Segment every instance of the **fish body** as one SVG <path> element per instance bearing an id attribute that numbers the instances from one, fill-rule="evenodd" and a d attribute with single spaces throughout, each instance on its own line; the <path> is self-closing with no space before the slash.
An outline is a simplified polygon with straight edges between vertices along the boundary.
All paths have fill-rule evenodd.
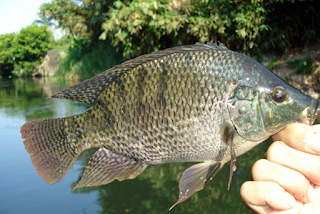
<path id="1" fill-rule="evenodd" d="M 67 118 L 43 119 L 28 122 L 20 129 L 26 149 L 30 154 L 34 167 L 42 178 L 49 183 L 55 183 L 62 179 L 81 153 L 90 148 L 100 148 L 90 159 L 82 177 L 76 187 L 95 186 L 106 184 L 116 180 L 131 179 L 142 173 L 147 166 L 175 162 L 203 162 L 192 166 L 185 171 L 180 181 L 180 192 L 179 199 L 175 205 L 187 199 L 194 193 L 202 189 L 217 174 L 224 164 L 231 160 L 229 186 L 235 166 L 236 157 L 248 151 L 272 135 L 294 122 L 313 123 L 319 112 L 320 102 L 306 95 L 286 84 L 278 77 L 260 64 L 249 57 L 232 51 L 221 45 L 196 43 L 198 44 L 172 48 L 146 55 L 130 60 L 99 75 L 59 92 L 51 97 L 71 99 L 92 104 L 92 108 L 81 114 Z"/>

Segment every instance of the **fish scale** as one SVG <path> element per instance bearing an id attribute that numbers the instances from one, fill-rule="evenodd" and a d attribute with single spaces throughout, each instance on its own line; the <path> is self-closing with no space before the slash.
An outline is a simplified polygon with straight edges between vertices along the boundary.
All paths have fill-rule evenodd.
<path id="1" fill-rule="evenodd" d="M 147 141 L 141 141 L 149 143 L 141 147 L 154 149 L 154 140 L 153 136 L 159 135 L 156 124 L 159 122 L 157 112 L 163 115 L 164 109 L 159 109 L 157 98 L 159 88 L 154 86 L 157 84 L 161 84 L 159 74 L 163 73 L 161 70 L 156 73 L 152 70 L 146 74 L 145 80 L 151 79 L 152 81 L 146 87 L 148 92 L 147 98 L 139 101 L 145 106 L 146 111 L 141 114 L 148 117 L 144 120 L 150 122 L 141 126 L 150 127 L 154 129 L 146 131 L 152 134 Z M 186 98 L 183 94 L 190 95 L 184 90 L 186 82 L 185 79 L 181 79 L 181 72 L 177 73 L 175 68 L 167 70 L 168 81 L 166 82 L 168 91 L 167 96 L 164 100 L 168 100 L 172 91 L 177 91 L 176 95 L 177 95 L 171 103 L 172 105 L 167 108 L 176 109 L 176 114 L 173 115 L 172 120 L 176 120 L 187 119 L 191 112 L 191 109 L 186 108 Z M 135 84 L 135 77 L 141 68 L 140 65 L 122 78 L 126 80 L 118 80 L 121 81 L 125 81 L 124 93 L 129 95 L 125 97 L 126 103 L 125 112 L 129 112 L 133 105 L 138 108 L 140 107 L 131 103 L 136 99 L 132 99 L 132 94 L 135 94 L 135 90 L 128 93 L 132 88 L 130 84 Z M 203 74 L 203 78 L 200 79 L 200 84 L 195 84 L 195 88 L 198 85 L 202 85 L 203 89 L 199 97 L 200 103 L 194 104 L 204 108 L 198 111 L 208 111 L 205 107 L 207 106 L 207 102 L 210 89 L 207 89 L 206 86 L 210 85 L 210 78 L 206 77 L 204 72 Z M 150 164 L 157 164 L 157 161 L 153 161 L 152 159 L 156 160 L 159 153 L 163 156 L 171 152 L 172 149 L 169 142 L 169 144 L 166 151 L 159 151 L 147 150 L 146 154 L 148 154 L 150 160 Z M 139 146 L 135 147 L 129 147 L 128 151 L 118 151 L 117 146 L 114 148 L 108 148 L 117 153 L 128 156 L 131 156 L 132 153 L 139 154 L 136 150 L 140 148 Z M 184 133 L 179 136 L 179 142 L 186 141 L 192 134 L 187 135 L 182 123 L 178 128 L 180 133 Z M 130 122 L 121 124 L 120 127 L 126 127 L 125 129 L 115 135 L 132 135 L 130 132 Z M 121 144 L 132 144 L 132 141 L 130 137 L 125 137 L 120 140 Z M 158 61 L 150 62 L 150 64 L 143 67 L 162 67 L 158 65 Z M 124 121 L 131 121 L 133 115 L 123 114 Z M 115 100 L 108 100 L 108 103 L 114 103 L 113 107 L 119 106 L 119 100 L 113 99 Z M 107 100 L 103 93 L 109 91 L 107 88 L 100 94 L 99 99 L 103 100 Z M 183 75 L 187 76 L 194 74 L 193 70 L 189 69 L 188 72 L 184 71 Z M 142 156 L 140 151 L 140 156 L 134 158 L 143 160 L 147 160 L 147 158 Z M 181 150 L 182 155 L 186 149 L 189 153 L 192 148 L 189 147 L 182 151 Z M 118 91 L 115 85 L 111 85 L 114 91 Z M 198 139 L 197 146 L 203 148 Z M 201 115 L 194 110 L 192 112 L 196 115 Z M 199 150 L 195 145 L 194 150 Z M 118 98 L 115 94 L 112 98 Z M 162 148 L 165 141 L 162 141 Z M 191 159 L 183 161 L 193 161 Z M 108 137 L 109 133 L 105 132 Z M 139 103 L 138 99 L 135 103 Z M 164 133 L 161 129 L 160 133 Z M 120 114 L 117 112 L 113 114 Z M 201 154 L 197 156 L 204 156 Z M 173 161 L 169 159 L 168 162 Z M 157 76 L 154 79 L 153 76 Z M 165 139 L 164 140 L 171 142 Z"/>
<path id="2" fill-rule="evenodd" d="M 39 175 L 48 183 L 55 183 L 61 180 L 81 153 L 90 148 L 99 148 L 89 161 L 76 188 L 102 185 L 116 180 L 133 179 L 144 171 L 147 166 L 175 162 L 201 162 L 186 169 L 180 180 L 180 191 L 179 198 L 175 205 L 186 200 L 196 192 L 204 188 L 221 169 L 225 163 L 231 160 L 228 188 L 235 168 L 236 157 L 248 151 L 272 135 L 294 122 L 313 123 L 319 112 L 320 102 L 287 85 L 277 76 L 254 60 L 246 56 L 232 51 L 221 45 L 196 43 L 198 44 L 172 48 L 145 55 L 128 61 L 96 76 L 70 87 L 52 96 L 54 98 L 64 98 L 92 104 L 92 108 L 81 114 L 67 118 L 43 119 L 27 122 L 21 129 L 24 144 Z"/>

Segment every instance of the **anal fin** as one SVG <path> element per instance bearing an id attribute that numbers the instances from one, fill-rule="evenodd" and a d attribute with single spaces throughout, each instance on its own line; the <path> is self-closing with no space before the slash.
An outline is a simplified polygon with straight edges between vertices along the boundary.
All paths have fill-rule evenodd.
<path id="1" fill-rule="evenodd" d="M 91 158 L 86 166 L 82 177 L 74 189 L 83 187 L 104 185 L 110 183 L 116 179 L 120 181 L 127 179 L 132 179 L 142 173 L 147 166 L 147 165 L 132 159 L 122 156 L 116 154 L 110 151 L 105 148 L 100 148 Z"/>
<path id="2" fill-rule="evenodd" d="M 180 187 L 180 192 L 178 201 L 170 208 L 170 210 L 175 206 L 180 203 L 186 200 L 190 197 L 195 193 L 203 189 L 216 175 L 221 169 L 223 167 L 223 163 L 219 162 L 207 162 L 203 163 L 200 163 L 192 166 L 185 170 L 180 180 L 179 189 Z"/>

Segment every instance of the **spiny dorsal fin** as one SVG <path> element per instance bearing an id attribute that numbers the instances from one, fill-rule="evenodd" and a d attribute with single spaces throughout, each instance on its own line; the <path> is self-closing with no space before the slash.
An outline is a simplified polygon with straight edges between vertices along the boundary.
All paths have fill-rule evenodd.
<path id="1" fill-rule="evenodd" d="M 207 44 L 197 42 L 195 45 L 206 47 L 212 49 L 229 50 L 223 43 L 219 42 L 218 43 L 218 44 L 213 43 L 209 42 L 207 42 Z"/>
<path id="2" fill-rule="evenodd" d="M 86 103 L 93 104 L 96 99 L 100 93 L 106 86 L 124 73 L 133 68 L 146 62 L 169 55 L 176 53 L 186 52 L 191 51 L 198 51 L 214 49 L 228 49 L 221 43 L 218 45 L 211 43 L 204 44 L 202 43 L 197 43 L 194 45 L 188 45 L 175 47 L 140 56 L 134 59 L 129 60 L 102 73 L 98 75 L 79 83 L 61 91 L 50 97 L 53 98 L 62 98 L 74 100 Z"/>

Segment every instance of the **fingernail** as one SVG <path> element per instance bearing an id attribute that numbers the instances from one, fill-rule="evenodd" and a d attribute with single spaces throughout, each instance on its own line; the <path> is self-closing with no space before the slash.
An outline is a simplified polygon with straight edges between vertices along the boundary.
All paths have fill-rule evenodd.
<path id="1" fill-rule="evenodd" d="M 317 131 L 313 131 L 315 132 L 312 132 L 306 135 L 305 140 L 309 145 L 310 148 L 316 152 L 319 152 L 320 154 L 320 135 Z"/>
<path id="2" fill-rule="evenodd" d="M 316 196 L 316 193 L 313 187 L 310 185 L 307 192 L 307 198 L 309 202 L 314 200 Z"/>
<path id="3" fill-rule="evenodd" d="M 290 194 L 287 192 L 285 192 L 285 200 L 286 202 L 290 207 L 291 208 L 295 206 L 296 202 L 295 198 Z"/>

